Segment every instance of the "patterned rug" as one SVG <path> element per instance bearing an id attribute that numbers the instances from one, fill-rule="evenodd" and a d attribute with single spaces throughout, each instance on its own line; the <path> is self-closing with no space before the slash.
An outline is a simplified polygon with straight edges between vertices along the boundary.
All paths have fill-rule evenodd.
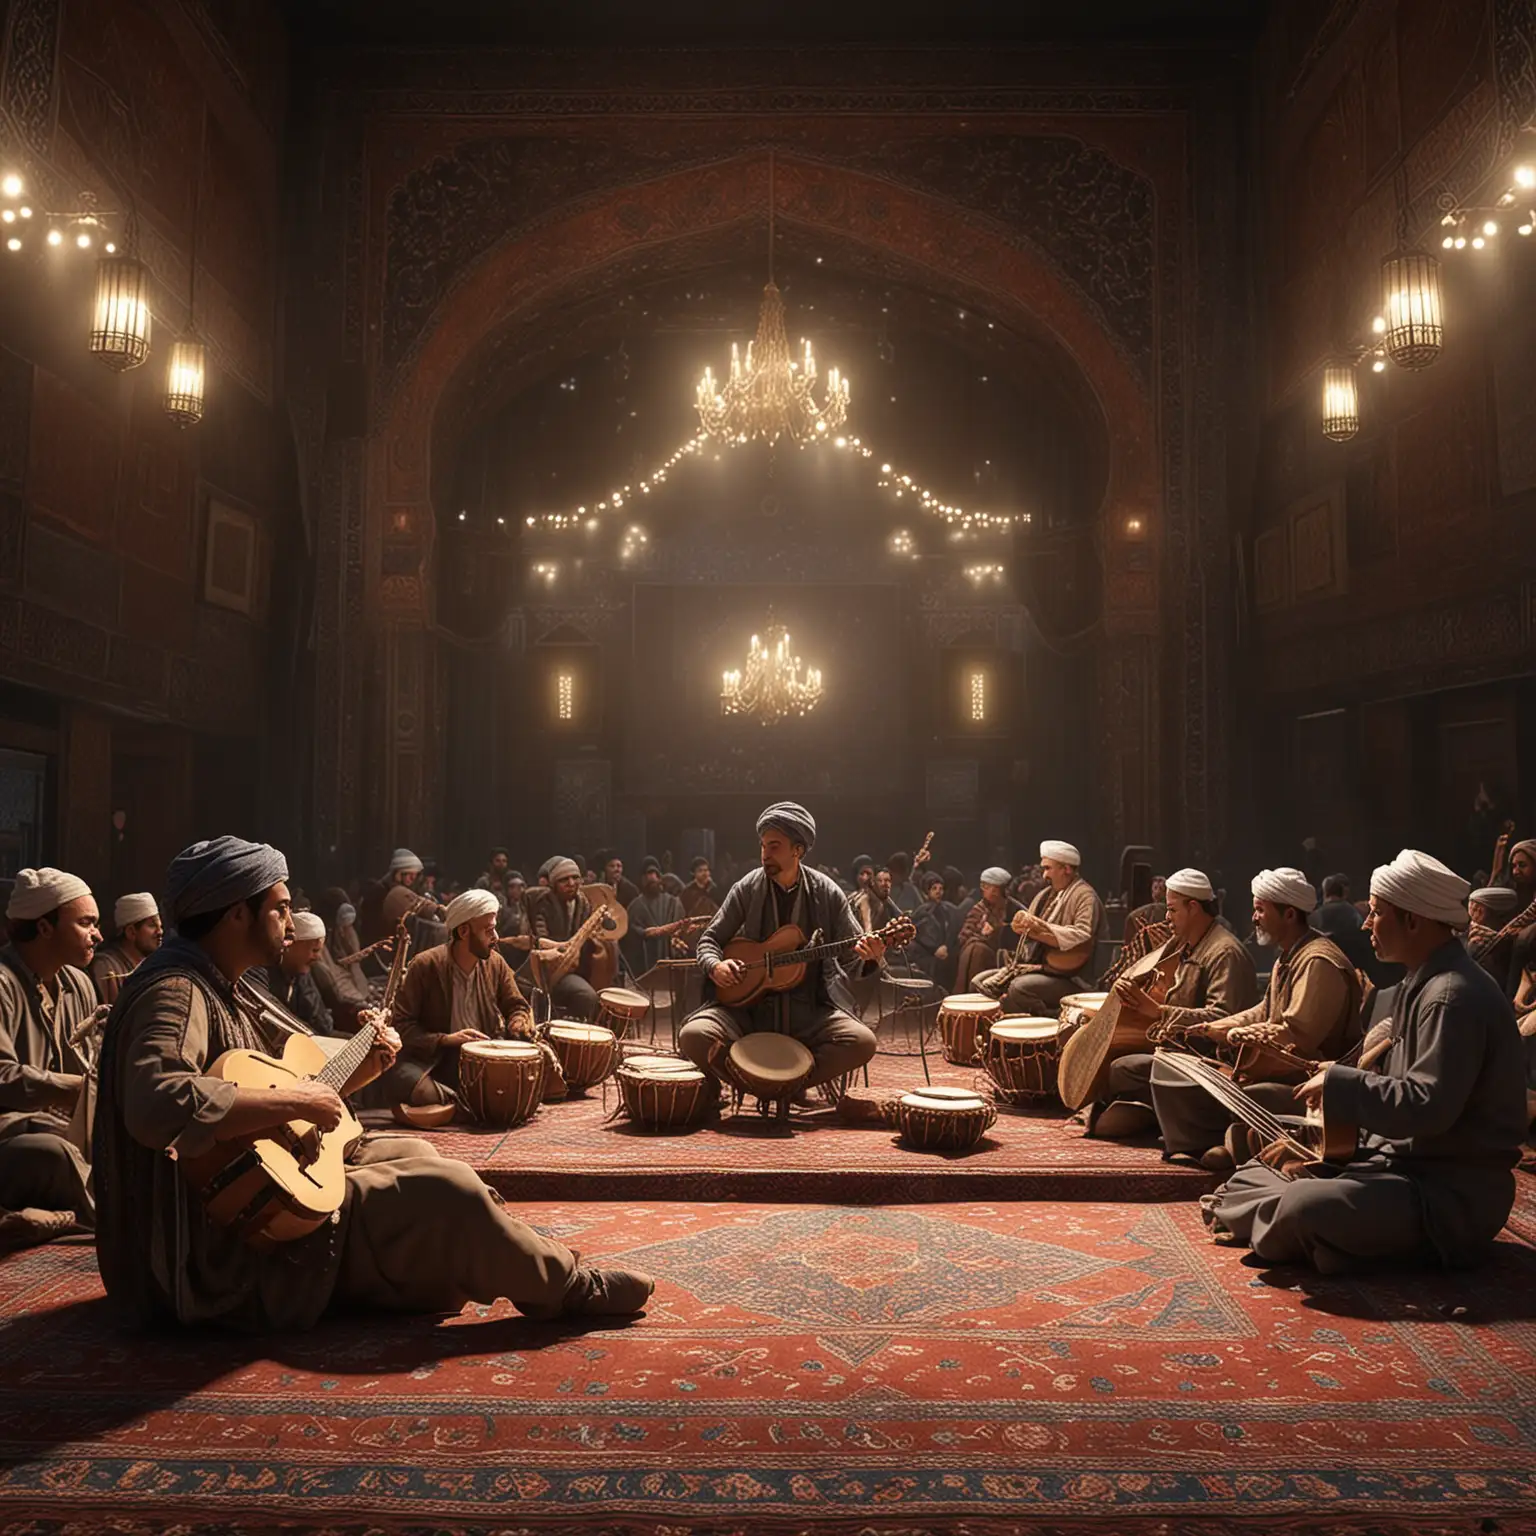
<path id="1" fill-rule="evenodd" d="M 647 1536 L 766 1531 L 1144 1536 L 1240 1530 L 1328 1535 L 1536 1530 L 1536 1249 L 1508 1236 L 1480 1272 L 1345 1280 L 1253 1268 L 1242 1255 L 1206 1243 L 1193 1205 L 963 1203 L 885 1208 L 765 1205 L 541 1205 L 526 1214 L 594 1255 L 651 1267 L 660 1280 L 648 1317 L 625 1328 L 530 1325 L 499 1305 L 451 1319 L 336 1320 L 301 1338 L 257 1342 L 213 1336 L 120 1337 L 110 1329 L 89 1246 L 56 1245 L 0 1264 L 0 1530 L 256 1530 L 618 1532 Z"/>
<path id="2" fill-rule="evenodd" d="M 827 1106 L 795 1110 L 788 1129 L 757 1114 L 753 1105 L 678 1133 L 654 1134 L 615 1116 L 616 1093 L 599 1087 L 582 1096 L 543 1106 L 533 1118 L 510 1131 L 461 1126 L 429 1134 L 445 1153 L 468 1162 L 507 1196 L 522 1199 L 758 1200 L 857 1203 L 910 1203 L 964 1199 L 1189 1199 L 1214 1186 L 1204 1171 L 1164 1164 L 1152 1139 L 1122 1144 L 1085 1137 L 1058 1103 L 1027 1110 L 999 1104 L 997 1124 L 972 1152 L 944 1154 L 908 1148 L 886 1128 L 844 1126 Z M 871 1085 L 878 1092 L 903 1092 L 924 1085 L 921 1060 L 880 1054 L 871 1065 Z M 986 1075 L 933 1058 L 928 1065 L 933 1083 L 986 1088 Z"/>

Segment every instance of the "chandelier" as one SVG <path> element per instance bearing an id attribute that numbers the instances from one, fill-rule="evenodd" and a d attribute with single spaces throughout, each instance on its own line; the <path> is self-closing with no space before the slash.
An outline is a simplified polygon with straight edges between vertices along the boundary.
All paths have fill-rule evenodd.
<path id="1" fill-rule="evenodd" d="M 723 715 L 756 715 L 765 727 L 791 717 L 804 717 L 814 709 L 822 696 L 822 672 L 816 667 L 801 672 L 802 659 L 791 651 L 790 636 L 782 626 L 769 625 L 765 638 L 752 635 L 745 670 L 728 670 L 723 673 L 721 700 Z"/>
<path id="2" fill-rule="evenodd" d="M 835 366 L 829 371 L 823 402 L 816 401 L 817 369 L 811 342 L 804 341 L 801 362 L 793 361 L 785 330 L 783 301 L 773 278 L 774 212 L 774 156 L 769 152 L 769 280 L 763 292 L 757 331 L 742 360 L 738 344 L 732 343 L 730 377 L 721 388 L 707 366 L 697 388 L 696 404 L 703 430 L 712 437 L 744 443 L 755 438 L 774 444 L 783 436 L 800 445 L 839 427 L 846 420 L 850 383 Z"/>

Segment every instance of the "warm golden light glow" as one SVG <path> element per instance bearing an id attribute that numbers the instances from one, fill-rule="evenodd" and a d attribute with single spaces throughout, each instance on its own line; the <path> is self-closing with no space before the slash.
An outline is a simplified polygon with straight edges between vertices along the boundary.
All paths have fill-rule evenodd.
<path id="1" fill-rule="evenodd" d="M 974 723 L 984 723 L 987 717 L 987 681 L 985 672 L 978 670 L 972 670 L 969 675 L 968 695 L 969 703 L 969 718 Z"/>
<path id="2" fill-rule="evenodd" d="M 1360 425 L 1358 391 L 1355 369 L 1352 363 L 1343 361 L 1326 364 L 1323 374 L 1322 426 L 1324 435 L 1334 441 L 1346 441 L 1356 436 Z"/>
<path id="3" fill-rule="evenodd" d="M 125 256 L 104 256 L 98 260 L 92 325 L 89 336 L 89 350 L 114 371 L 124 371 L 141 365 L 147 358 L 150 344 L 151 322 L 148 300 L 148 274 L 143 264 L 134 258 Z"/>
<path id="4" fill-rule="evenodd" d="M 1403 250 L 1385 259 L 1381 269 L 1384 319 L 1383 346 L 1389 358 L 1403 368 L 1416 369 L 1428 366 L 1439 358 L 1444 338 L 1439 259 L 1421 250 Z"/>
<path id="5" fill-rule="evenodd" d="M 172 346 L 167 373 L 166 389 L 163 404 L 166 414 L 180 426 L 196 425 L 204 414 L 205 372 L 206 355 L 204 345 L 198 341 L 182 340 Z"/>
<path id="6" fill-rule="evenodd" d="M 559 672 L 556 679 L 556 709 L 557 719 L 563 722 L 574 721 L 574 701 L 575 679 L 573 674 L 566 672 Z"/>
<path id="7" fill-rule="evenodd" d="M 787 718 L 807 715 L 814 709 L 822 696 L 822 674 L 819 668 L 807 668 L 802 676 L 802 659 L 792 652 L 789 633 L 781 626 L 770 625 L 765 638 L 752 635 L 745 669 L 723 671 L 721 697 L 723 715 L 753 714 L 766 726 Z"/>

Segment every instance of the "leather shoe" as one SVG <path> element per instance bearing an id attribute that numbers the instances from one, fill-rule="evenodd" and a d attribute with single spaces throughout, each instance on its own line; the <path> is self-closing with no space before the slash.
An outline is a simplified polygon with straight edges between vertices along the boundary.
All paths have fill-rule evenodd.
<path id="1" fill-rule="evenodd" d="M 1224 1144 L 1209 1149 L 1199 1157 L 1200 1165 L 1208 1171 L 1216 1173 L 1227 1173 L 1233 1171 L 1236 1165 L 1234 1157 Z"/>
<path id="2" fill-rule="evenodd" d="M 1232 1158 L 1234 1166 L 1240 1166 L 1258 1157 L 1263 1148 L 1263 1138 L 1247 1126 L 1239 1122 L 1235 1122 L 1227 1128 L 1225 1136 L 1225 1149 Z"/>
<path id="3" fill-rule="evenodd" d="M 25 1208 L 15 1211 L 0 1211 L 0 1252 L 14 1251 L 43 1244 L 72 1230 L 77 1224 L 75 1211 L 52 1211 L 35 1208 Z"/>
<path id="4" fill-rule="evenodd" d="M 655 1283 L 649 1275 L 617 1269 L 578 1267 L 573 1273 L 562 1300 L 561 1314 L 565 1316 L 626 1316 L 641 1312 L 654 1291 Z"/>

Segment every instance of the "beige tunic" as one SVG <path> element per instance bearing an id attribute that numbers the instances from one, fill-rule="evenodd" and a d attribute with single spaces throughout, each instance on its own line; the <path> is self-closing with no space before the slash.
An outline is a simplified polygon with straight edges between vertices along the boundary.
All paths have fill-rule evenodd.
<path id="1" fill-rule="evenodd" d="M 0 1137 L 43 1128 L 63 1130 L 74 1109 L 88 1065 L 80 1050 L 69 1042 L 79 1027 L 91 1018 L 98 1004 L 93 987 L 85 972 L 66 966 L 58 973 L 55 996 L 50 996 L 24 963 L 14 945 L 0 950 Z"/>
<path id="2" fill-rule="evenodd" d="M 118 985 L 140 964 L 143 957 L 121 940 L 113 940 L 99 947 L 90 964 L 89 973 L 100 1001 L 108 1001 L 107 978 L 115 975 Z"/>
<path id="3" fill-rule="evenodd" d="M 1225 1019 L 1249 1009 L 1259 1000 L 1255 968 L 1245 946 L 1227 929 L 1214 921 L 1198 943 L 1182 951 L 1179 966 L 1162 1008 L 1163 1025 L 1185 1026 Z"/>
<path id="4" fill-rule="evenodd" d="M 1221 1019 L 1214 1032 L 1222 1037 L 1238 1026 L 1259 1026 L 1255 1033 L 1260 1040 L 1312 1060 L 1337 1059 L 1359 1039 L 1360 988 L 1358 977 L 1344 953 L 1328 938 L 1313 932 L 1277 959 L 1265 997 L 1254 1006 Z"/>
<path id="5" fill-rule="evenodd" d="M 1104 924 L 1104 909 L 1098 894 L 1088 882 L 1079 876 L 1059 893 L 1054 893 L 1048 885 L 1032 899 L 1029 910 L 1042 919 L 1056 940 L 1056 948 L 1062 951 L 1077 949 L 1097 938 Z"/>

